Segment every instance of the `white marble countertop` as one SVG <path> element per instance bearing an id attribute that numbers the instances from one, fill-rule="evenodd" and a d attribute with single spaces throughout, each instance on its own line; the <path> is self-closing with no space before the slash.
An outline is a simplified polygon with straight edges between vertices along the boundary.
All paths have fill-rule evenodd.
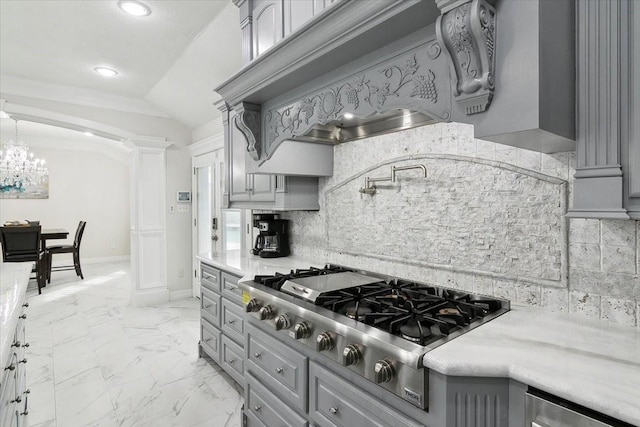
<path id="1" fill-rule="evenodd" d="M 635 425 L 640 425 L 640 328 L 624 326 L 562 313 L 555 313 L 531 307 L 512 304 L 511 311 L 445 344 L 426 354 L 423 360 L 425 366 L 447 375 L 470 376 L 507 377 Z"/>
<path id="2" fill-rule="evenodd" d="M 28 262 L 26 263 L 0 263 L 0 361 L 2 368 L 6 367 L 8 357 L 10 353 L 11 345 L 18 319 L 25 297 L 26 291 L 32 267 L 32 263 Z"/>
<path id="3" fill-rule="evenodd" d="M 256 275 L 270 275 L 276 272 L 285 273 L 292 269 L 313 267 L 324 267 L 324 262 L 311 261 L 301 258 L 293 256 L 274 258 L 263 258 L 250 254 L 243 254 L 238 250 L 214 254 L 212 253 L 202 253 L 197 256 L 198 259 L 219 268 L 235 274 L 246 280 L 251 279 Z"/>

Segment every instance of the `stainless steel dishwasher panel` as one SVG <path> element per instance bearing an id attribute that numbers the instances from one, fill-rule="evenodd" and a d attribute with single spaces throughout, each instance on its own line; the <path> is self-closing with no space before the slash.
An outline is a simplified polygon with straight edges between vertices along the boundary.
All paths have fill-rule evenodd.
<path id="1" fill-rule="evenodd" d="M 612 427 L 615 425 L 602 422 L 584 414 L 533 395 L 528 393 L 526 395 L 526 427 Z"/>

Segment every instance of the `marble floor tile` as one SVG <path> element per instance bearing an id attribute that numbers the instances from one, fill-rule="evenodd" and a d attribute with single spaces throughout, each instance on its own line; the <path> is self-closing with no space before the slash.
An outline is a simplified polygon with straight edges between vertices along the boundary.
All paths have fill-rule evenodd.
<path id="1" fill-rule="evenodd" d="M 66 342 L 66 343 L 54 346 L 54 369 L 55 383 L 59 384 L 72 378 L 88 370 L 99 367 L 99 362 L 94 348 L 90 339 L 85 336 Z"/>
<path id="2" fill-rule="evenodd" d="M 117 418 L 100 368 L 96 367 L 85 371 L 65 381 L 56 384 L 55 394 L 57 423 L 62 426 L 118 426 Z"/>
<path id="3" fill-rule="evenodd" d="M 27 335 L 30 346 L 28 350 L 27 382 L 32 391 L 25 425 L 34 427 L 119 426 L 179 427 L 192 426 L 239 427 L 241 423 L 242 390 L 221 368 L 207 359 L 198 357 L 197 344 L 199 337 L 199 301 L 192 298 L 170 302 L 153 307 L 134 307 L 129 305 L 129 262 L 106 262 L 83 266 L 86 280 L 81 280 L 72 272 L 57 272 L 40 296 L 32 283 L 28 290 Z"/>

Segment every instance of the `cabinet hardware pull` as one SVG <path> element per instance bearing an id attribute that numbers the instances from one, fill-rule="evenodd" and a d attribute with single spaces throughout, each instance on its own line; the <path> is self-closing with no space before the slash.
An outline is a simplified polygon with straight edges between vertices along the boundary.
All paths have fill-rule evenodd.
<path id="1" fill-rule="evenodd" d="M 19 318 L 24 319 L 28 318 L 27 317 L 27 315 L 25 314 L 21 314 L 23 315 L 19 316 Z"/>
<path id="2" fill-rule="evenodd" d="M 261 357 L 261 353 L 259 352 L 255 352 L 254 355 L 255 358 L 259 358 Z"/>
<path id="3" fill-rule="evenodd" d="M 27 415 L 29 414 L 28 410 L 23 411 L 25 412 L 20 413 L 20 415 Z"/>
<path id="4" fill-rule="evenodd" d="M 21 396 L 17 396 L 15 399 L 15 400 L 10 401 L 10 403 L 20 403 L 22 400 Z"/>
<path id="5" fill-rule="evenodd" d="M 336 413 L 337 415 L 338 409 L 337 407 L 336 407 L 331 407 L 329 410 L 330 413 L 335 415 Z"/>
<path id="6" fill-rule="evenodd" d="M 229 364 L 234 364 L 236 360 L 237 359 L 231 359 L 229 360 L 228 361 Z"/>
<path id="7" fill-rule="evenodd" d="M 12 347 L 20 347 L 21 345 L 20 341 L 18 341 L 14 342 L 11 346 Z"/>
<path id="8" fill-rule="evenodd" d="M 25 359 L 19 361 L 18 363 L 25 363 L 26 365 L 27 361 L 27 358 L 23 358 Z"/>
<path id="9" fill-rule="evenodd" d="M 13 364 L 9 365 L 9 366 L 5 368 L 5 370 L 9 370 L 11 371 L 15 370 L 15 366 L 16 365 Z"/>
<path id="10" fill-rule="evenodd" d="M 211 338 L 207 338 L 203 341 L 207 342 L 211 341 Z"/>
<path id="11" fill-rule="evenodd" d="M 28 343 L 24 343 L 26 344 L 22 345 L 22 347 L 30 347 L 30 344 Z"/>
<path id="12" fill-rule="evenodd" d="M 235 320 L 229 320 L 227 323 L 230 325 L 234 324 L 235 322 Z"/>
<path id="13" fill-rule="evenodd" d="M 275 369 L 275 372 L 279 374 L 281 374 L 283 372 L 283 368 L 279 367 Z"/>
<path id="14" fill-rule="evenodd" d="M 255 405 L 254 408 L 255 411 L 258 412 L 261 410 L 261 405 Z"/>
<path id="15" fill-rule="evenodd" d="M 24 394 L 30 394 L 31 393 L 30 389 L 26 389 L 24 392 Z"/>
<path id="16" fill-rule="evenodd" d="M 21 306 L 25 307 L 29 307 L 29 303 L 27 302 L 26 302 Z"/>
<path id="17" fill-rule="evenodd" d="M 211 306 L 211 304 L 208 304 L 204 306 L 205 309 L 209 309 Z"/>

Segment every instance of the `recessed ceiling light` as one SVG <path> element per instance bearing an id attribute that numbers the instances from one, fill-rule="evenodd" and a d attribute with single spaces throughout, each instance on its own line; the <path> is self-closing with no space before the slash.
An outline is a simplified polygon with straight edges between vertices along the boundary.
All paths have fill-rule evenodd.
<path id="1" fill-rule="evenodd" d="M 151 11 L 149 7 L 142 3 L 138 1 L 134 0 L 120 0 L 118 3 L 119 8 L 129 14 L 137 17 L 146 16 L 150 15 Z"/>
<path id="2" fill-rule="evenodd" d="M 348 112 L 343 115 L 344 119 L 345 119 L 349 120 L 354 118 L 354 115 L 352 113 L 348 113 Z"/>
<path id="3" fill-rule="evenodd" d="M 84 135 L 89 136 L 93 136 L 93 133 L 92 133 L 88 131 L 84 132 Z"/>
<path id="4" fill-rule="evenodd" d="M 112 69 L 104 67 L 97 67 L 93 69 L 102 76 L 107 77 L 112 77 L 117 76 L 118 72 Z"/>

